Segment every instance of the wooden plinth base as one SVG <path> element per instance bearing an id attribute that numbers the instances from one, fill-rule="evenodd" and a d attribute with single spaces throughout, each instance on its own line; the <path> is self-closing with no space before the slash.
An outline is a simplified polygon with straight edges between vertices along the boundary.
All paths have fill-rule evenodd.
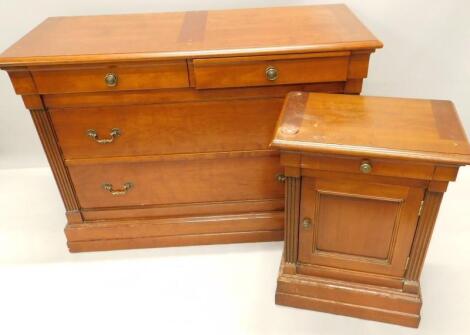
<path id="1" fill-rule="evenodd" d="M 397 289 L 378 287 L 371 285 L 361 284 L 296 274 L 291 274 L 291 266 L 287 270 L 283 259 L 280 269 L 275 300 L 276 304 L 337 314 L 396 324 L 409 327 L 418 327 L 420 319 L 421 299 L 420 294 L 405 293 Z"/>
<path id="2" fill-rule="evenodd" d="M 64 230 L 67 237 L 69 250 L 73 252 L 98 251 L 123 249 L 181 246 L 254 242 L 280 241 L 284 238 L 283 227 L 283 212 L 268 212 L 266 213 L 254 213 L 200 217 L 167 218 L 161 219 L 143 219 L 126 221 L 120 220 L 106 220 L 91 222 L 68 224 Z"/>

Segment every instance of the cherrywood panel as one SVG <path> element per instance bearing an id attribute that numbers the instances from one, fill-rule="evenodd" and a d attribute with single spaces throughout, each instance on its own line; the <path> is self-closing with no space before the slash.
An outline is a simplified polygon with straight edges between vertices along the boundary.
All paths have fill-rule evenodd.
<path id="1" fill-rule="evenodd" d="M 105 239 L 101 240 L 73 241 L 67 243 L 70 251 L 71 252 L 102 251 L 125 249 L 164 247 L 181 246 L 218 244 L 241 243 L 279 241 L 283 239 L 283 230 L 264 231 L 254 231 L 227 233 L 204 234 L 188 235 L 146 237 L 140 238 Z M 270 217 L 267 222 L 272 222 Z"/>
<path id="2" fill-rule="evenodd" d="M 367 285 L 304 275 L 290 275 L 287 268 L 288 263 L 282 261 L 277 283 L 276 296 L 275 300 L 277 304 L 306 309 L 357 317 L 366 319 L 392 323 L 410 327 L 417 327 L 420 321 L 421 297 L 415 294 L 404 293 L 397 289 L 381 287 L 374 285 Z"/>
<path id="3" fill-rule="evenodd" d="M 79 211 L 80 207 L 73 187 L 70 180 L 70 176 L 68 171 L 64 164 L 60 149 L 57 143 L 55 134 L 51 122 L 49 113 L 44 110 L 31 110 L 31 115 L 33 120 L 49 163 L 52 168 L 53 174 L 64 204 L 69 222 L 81 222 L 82 218 Z"/>
<path id="4" fill-rule="evenodd" d="M 427 192 L 426 195 L 423 209 L 419 221 L 410 255 L 410 260 L 406 275 L 405 276 L 407 281 L 415 282 L 414 291 L 417 292 L 419 287 L 419 280 L 424 263 L 425 257 L 428 249 L 432 234 L 439 210 L 441 202 L 444 194 L 440 192 Z"/>
<path id="5" fill-rule="evenodd" d="M 38 93 L 45 94 L 92 92 L 107 91 L 130 90 L 159 89 L 157 88 L 176 88 L 189 87 L 186 61 L 174 61 L 172 62 L 146 63 L 135 65 L 125 65 L 119 66 L 113 65 L 98 67 L 45 68 L 32 68 L 31 73 L 35 81 Z M 117 78 L 117 82 L 115 86 L 108 86 L 105 81 L 106 74 L 114 74 Z"/>
<path id="6" fill-rule="evenodd" d="M 284 98 L 287 93 L 293 90 L 297 90 L 332 93 L 343 93 L 344 89 L 344 82 L 330 82 L 328 83 L 320 83 L 297 85 L 282 85 L 259 87 L 255 87 L 197 90 L 190 88 L 149 90 L 141 91 L 124 91 L 104 92 L 65 94 L 55 94 L 42 96 L 46 106 L 50 108 L 75 107 L 107 106 L 112 105 L 143 105 L 176 102 L 190 102 L 220 100 L 257 98 Z"/>
<path id="7" fill-rule="evenodd" d="M 69 17 L 54 17 L 48 19 L 3 53 L 0 57 L 0 67 L 22 64 L 45 64 L 82 63 L 158 59 L 236 55 L 237 54 L 254 54 L 351 50 L 372 50 L 383 46 L 344 5 L 323 5 L 321 6 L 300 6 L 269 8 L 223 10 L 192 12 Z"/>
<path id="8" fill-rule="evenodd" d="M 385 176 L 409 178 L 428 180 L 433 180 L 435 167 L 433 164 L 426 164 L 411 162 L 405 162 L 377 159 L 370 159 L 354 157 L 340 156 L 316 155 L 311 155 L 303 155 L 301 159 L 300 166 L 305 169 L 314 170 L 320 170 L 332 172 L 335 171 L 356 174 L 364 174 L 360 169 L 361 163 L 366 161 L 371 165 L 372 169 L 367 175 L 370 176 Z"/>
<path id="9" fill-rule="evenodd" d="M 411 246 L 418 218 L 419 207 L 424 193 L 423 189 L 395 185 L 377 184 L 364 182 L 358 183 L 349 180 L 325 179 L 315 179 L 308 177 L 303 177 L 302 182 L 301 223 L 304 218 L 310 218 L 312 224 L 306 228 L 301 225 L 299 236 L 299 261 L 303 263 L 315 264 L 359 271 L 397 276 L 401 276 L 405 273 L 406 262 Z"/>
<path id="10" fill-rule="evenodd" d="M 399 201 L 384 199 L 376 199 L 324 193 L 320 192 L 319 196 L 318 205 L 319 209 L 316 242 L 316 249 L 321 252 L 345 254 L 386 260 L 388 257 L 395 226 L 400 205 Z"/>
<path id="11" fill-rule="evenodd" d="M 282 103 L 282 99 L 247 99 L 243 100 L 215 101 L 206 102 L 112 107 L 51 109 L 50 112 L 65 159 L 143 155 L 153 155 L 187 153 L 252 150 L 262 150 L 268 148 Z M 87 129 L 94 129 L 100 138 L 111 138 L 110 133 L 113 128 L 118 128 L 121 133 L 112 143 L 102 144 L 87 135 Z"/>
<path id="12" fill-rule="evenodd" d="M 285 182 L 285 237 L 284 254 L 288 263 L 296 263 L 298 254 L 298 238 L 299 228 L 298 221 L 299 223 L 300 201 L 301 181 L 300 177 L 293 177 L 287 176 Z"/>
<path id="13" fill-rule="evenodd" d="M 270 59 L 267 57 L 239 57 L 235 59 L 198 59 L 194 60 L 195 87 L 199 89 L 230 87 L 262 86 L 273 85 L 324 82 L 345 81 L 347 78 L 349 59 L 348 54 L 341 54 L 338 56 L 330 55 L 323 57 L 304 58 L 306 56 L 297 55 L 298 59 L 293 55 L 287 59 L 287 57 Z M 266 70 L 271 67 L 277 70 L 277 78 L 274 80 L 268 80 Z"/>
<path id="14" fill-rule="evenodd" d="M 303 263 L 298 263 L 296 269 L 298 274 L 332 279 L 355 283 L 361 283 L 369 285 L 373 285 L 398 289 L 402 289 L 403 285 L 403 278 L 376 274 L 372 273 L 349 270 L 309 264 Z"/>
<path id="15" fill-rule="evenodd" d="M 297 150 L 308 152 L 340 154 L 352 156 L 390 158 L 464 165 L 470 163 L 470 146 L 453 104 L 449 101 L 340 95 L 310 93 L 302 117 L 302 122 L 294 132 L 289 123 L 285 130 L 281 123 L 272 142 L 274 147 L 289 150 Z M 287 99 L 299 99 L 299 93 L 290 93 Z M 298 111 L 284 108 L 281 115 L 293 113 Z"/>
<path id="16" fill-rule="evenodd" d="M 277 155 L 270 156 L 209 159 L 136 163 L 115 163 L 96 165 L 88 165 L 68 166 L 82 208 L 89 208 L 159 204 L 168 204 L 214 202 L 241 200 L 269 199 L 282 197 L 283 191 L 283 185 L 276 180 L 276 175 L 280 173 L 279 159 Z M 126 182 L 131 182 L 134 186 L 125 195 L 115 196 L 103 189 L 102 184 L 107 183 L 112 184 L 115 189 L 121 189 Z"/>
<path id="17" fill-rule="evenodd" d="M 229 214 L 209 216 L 186 216 L 170 218 L 144 218 L 137 220 L 111 220 L 101 221 L 69 226 L 66 231 L 69 241 L 79 241 L 128 238 L 139 238 L 163 236 L 174 236 L 208 234 L 259 231 L 282 231 L 283 227 L 283 211 L 276 212 L 262 212 L 234 214 Z"/>
<path id="18" fill-rule="evenodd" d="M 143 206 L 103 208 L 97 209 L 86 209 L 82 211 L 84 221 L 109 220 L 118 219 L 161 217 L 195 216 L 214 215 L 233 214 L 251 212 L 282 211 L 284 208 L 284 198 L 272 199 L 250 200 L 199 203 Z"/>

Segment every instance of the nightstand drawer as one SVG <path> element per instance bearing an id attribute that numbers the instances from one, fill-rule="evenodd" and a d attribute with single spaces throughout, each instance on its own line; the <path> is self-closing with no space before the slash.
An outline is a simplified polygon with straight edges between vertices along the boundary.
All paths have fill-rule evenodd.
<path id="1" fill-rule="evenodd" d="M 68 167 L 74 187 L 82 208 L 93 208 L 131 206 L 222 202 L 227 201 L 269 199 L 282 198 L 284 186 L 276 180 L 276 175 L 280 173 L 279 157 L 275 152 L 260 156 L 222 157 L 217 158 L 211 157 L 184 159 L 173 156 L 168 157 L 164 160 L 144 162 L 118 162 L 98 164 L 72 165 Z"/>
<path id="2" fill-rule="evenodd" d="M 154 155 L 227 151 L 262 150 L 268 149 L 269 143 L 282 103 L 282 99 L 270 98 L 266 99 L 254 99 L 149 105 L 90 108 L 50 109 L 52 121 L 65 159 L 144 155 Z"/>
<path id="3" fill-rule="evenodd" d="M 383 159 L 351 157 L 337 157 L 317 155 L 303 155 L 301 165 L 303 169 L 328 171 L 333 172 L 340 172 L 363 175 L 384 176 L 392 177 L 409 178 L 428 180 L 432 180 L 435 167 L 433 164 L 429 164 L 412 162 L 400 162 Z M 283 158 L 283 160 L 288 160 L 288 158 Z"/>
<path id="4" fill-rule="evenodd" d="M 336 52 L 334 53 L 308 54 L 281 56 L 237 57 L 227 58 L 203 59 L 197 59 L 193 61 L 194 69 L 195 86 L 199 89 L 231 87 L 260 86 L 305 83 L 343 81 L 347 79 L 350 52 Z"/>
<path id="5" fill-rule="evenodd" d="M 133 90 L 189 87 L 186 61 L 174 61 L 172 62 L 166 62 L 150 63 L 139 65 L 127 65 L 111 66 L 63 67 L 51 69 L 47 68 L 33 68 L 31 72 L 37 87 L 38 92 L 42 94 L 67 93 L 90 92 L 124 90 Z"/>

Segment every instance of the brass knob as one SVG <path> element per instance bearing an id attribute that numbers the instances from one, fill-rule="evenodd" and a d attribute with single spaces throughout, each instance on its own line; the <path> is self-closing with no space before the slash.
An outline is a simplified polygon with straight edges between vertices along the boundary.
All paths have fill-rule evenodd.
<path id="1" fill-rule="evenodd" d="M 117 75 L 113 73 L 108 73 L 107 75 L 106 73 L 105 79 L 104 77 L 105 82 L 108 87 L 115 87 L 117 85 L 118 79 Z"/>
<path id="2" fill-rule="evenodd" d="M 372 171 L 372 167 L 371 163 L 367 161 L 363 161 L 360 166 L 360 171 L 365 174 L 367 174 L 371 172 Z"/>
<path id="3" fill-rule="evenodd" d="M 305 217 L 303 220 L 302 224 L 303 224 L 304 229 L 309 229 L 311 226 L 312 222 L 310 218 L 309 217 Z"/>
<path id="4" fill-rule="evenodd" d="M 274 67 L 272 66 L 268 66 L 266 69 L 266 78 L 270 81 L 275 81 L 278 77 L 278 70 Z"/>
<path id="5" fill-rule="evenodd" d="M 282 174 L 278 174 L 276 177 L 277 181 L 281 183 L 284 183 L 286 179 L 286 176 Z"/>

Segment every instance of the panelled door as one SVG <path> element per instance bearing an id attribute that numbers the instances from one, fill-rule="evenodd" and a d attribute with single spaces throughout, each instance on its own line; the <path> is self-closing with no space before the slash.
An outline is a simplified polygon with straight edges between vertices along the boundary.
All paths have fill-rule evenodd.
<path id="1" fill-rule="evenodd" d="M 349 180 L 303 177 L 299 226 L 299 262 L 393 276 L 403 276 L 418 219 L 418 214 L 425 191 L 421 188 L 410 186 L 360 182 Z"/>

